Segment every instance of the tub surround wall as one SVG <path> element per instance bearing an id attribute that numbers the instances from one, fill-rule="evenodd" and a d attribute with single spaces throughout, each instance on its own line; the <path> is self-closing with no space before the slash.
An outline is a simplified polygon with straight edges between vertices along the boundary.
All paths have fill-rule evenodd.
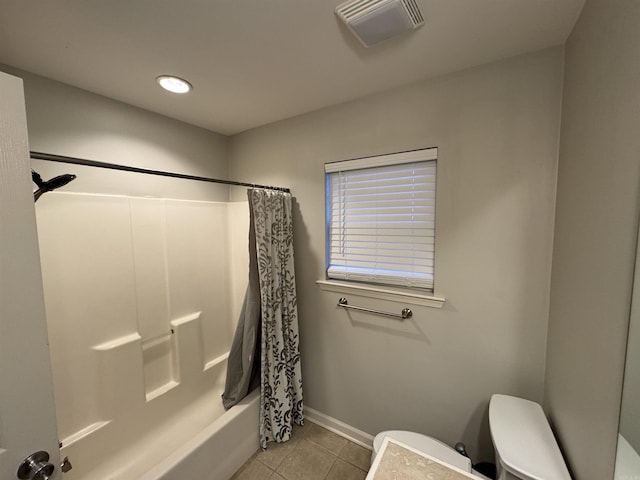
<path id="1" fill-rule="evenodd" d="M 231 269 L 230 277 L 231 297 L 231 318 L 235 319 L 239 319 L 244 298 L 248 282 L 249 270 L 249 251 L 248 247 L 249 227 L 250 219 L 248 202 L 246 200 L 246 193 L 245 189 L 237 188 L 232 188 L 231 196 L 243 197 L 245 201 L 231 202 L 227 203 L 228 219 L 229 228 L 226 233 L 230 252 L 230 262 L 235 267 Z"/>
<path id="2" fill-rule="evenodd" d="M 220 395 L 224 382 L 225 363 L 236 320 L 232 315 L 232 271 L 242 267 L 232 264 L 228 234 L 234 226 L 229 224 L 228 204 L 224 203 L 53 192 L 37 204 L 36 208 L 58 422 L 63 455 L 71 456 L 75 467 L 68 478 L 107 478 L 121 468 L 118 478 L 133 478 L 195 434 L 213 420 L 213 411 L 221 411 L 220 398 L 211 398 L 213 391 Z M 157 431 L 153 452 L 132 466 L 133 459 L 124 460 L 131 445 L 153 436 Z M 205 400 L 211 404 L 206 415 L 194 416 L 192 406 Z M 239 249 L 246 248 L 246 237 L 233 239 Z M 233 205 L 236 215 L 241 205 Z"/>
<path id="3" fill-rule="evenodd" d="M 465 440 L 475 461 L 492 459 L 486 412 L 491 393 L 515 394 L 541 403 L 543 390 L 562 75 L 562 48 L 554 48 L 430 80 L 251 130 L 230 138 L 230 175 L 250 181 L 289 186 L 296 198 L 294 227 L 305 405 L 372 435 L 384 429 L 404 428 L 432 435 L 450 444 Z M 442 309 L 412 306 L 413 319 L 402 322 L 360 313 L 348 313 L 335 306 L 341 294 L 321 291 L 315 282 L 325 277 L 324 162 L 434 146 L 438 147 L 436 294 L 448 299 Z M 404 304 L 349 296 L 351 303 L 394 312 Z"/>
<path id="4" fill-rule="evenodd" d="M 573 474 L 579 480 L 601 480 L 613 477 L 621 389 L 630 303 L 640 198 L 640 137 L 637 132 L 640 121 L 639 92 L 640 80 L 640 2 L 633 0 L 588 0 L 581 16 L 566 45 L 565 72 L 556 218 L 545 390 L 545 404 Z"/>

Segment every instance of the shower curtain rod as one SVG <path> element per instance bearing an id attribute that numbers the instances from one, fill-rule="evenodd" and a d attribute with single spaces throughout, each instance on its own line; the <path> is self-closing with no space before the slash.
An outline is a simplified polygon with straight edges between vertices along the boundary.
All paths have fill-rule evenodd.
<path id="1" fill-rule="evenodd" d="M 205 177 L 148 169 L 115 164 L 80 158 L 52 154 L 40 152 L 31 151 L 29 156 L 33 159 L 44 160 L 48 161 L 101 168 L 154 175 L 175 178 L 238 186 L 266 189 L 280 191 L 290 193 L 290 189 L 283 187 L 266 186 L 264 185 Z"/>

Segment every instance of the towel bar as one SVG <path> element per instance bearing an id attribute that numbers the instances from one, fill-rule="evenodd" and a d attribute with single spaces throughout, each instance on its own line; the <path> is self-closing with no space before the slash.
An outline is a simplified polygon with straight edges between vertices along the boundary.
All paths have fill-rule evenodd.
<path id="1" fill-rule="evenodd" d="M 339 299 L 337 306 L 339 307 L 367 312 L 390 317 L 394 318 L 398 318 L 403 320 L 412 317 L 412 311 L 408 308 L 403 308 L 400 314 L 393 313 L 370 309 L 368 308 L 349 305 L 346 298 L 343 297 Z"/>

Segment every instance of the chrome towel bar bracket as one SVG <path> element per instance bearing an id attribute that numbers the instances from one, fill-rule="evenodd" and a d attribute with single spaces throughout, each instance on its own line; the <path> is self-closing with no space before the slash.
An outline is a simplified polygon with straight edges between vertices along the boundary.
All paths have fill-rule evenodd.
<path id="1" fill-rule="evenodd" d="M 400 314 L 375 310 L 367 308 L 349 305 L 346 298 L 343 297 L 339 299 L 337 306 L 348 309 L 352 309 L 371 313 L 390 317 L 394 318 L 398 318 L 403 320 L 412 317 L 412 311 L 408 308 L 403 308 Z"/>

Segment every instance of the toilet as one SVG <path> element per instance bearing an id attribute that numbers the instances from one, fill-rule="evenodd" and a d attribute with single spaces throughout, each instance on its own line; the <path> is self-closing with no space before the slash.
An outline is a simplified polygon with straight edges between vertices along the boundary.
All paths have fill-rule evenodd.
<path id="1" fill-rule="evenodd" d="M 489 409 L 489 422 L 492 440 L 496 454 L 497 480 L 572 480 L 557 443 L 541 406 L 535 402 L 516 397 L 499 394 L 495 394 L 491 397 Z M 488 478 L 473 469 L 470 459 L 462 455 L 451 447 L 431 437 L 417 433 L 397 430 L 391 430 L 382 432 L 375 436 L 373 444 L 372 462 L 378 453 L 385 438 L 399 442 L 433 457 L 441 461 L 482 478 Z"/>

